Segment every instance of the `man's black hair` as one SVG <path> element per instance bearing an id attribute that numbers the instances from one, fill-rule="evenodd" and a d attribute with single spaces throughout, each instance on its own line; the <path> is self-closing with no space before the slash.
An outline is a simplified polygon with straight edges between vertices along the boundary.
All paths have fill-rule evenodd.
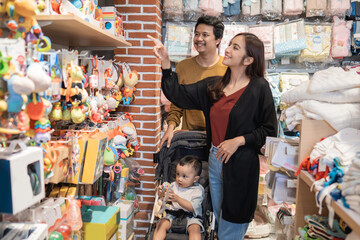
<path id="1" fill-rule="evenodd" d="M 181 166 L 188 165 L 192 165 L 196 173 L 196 176 L 200 176 L 202 169 L 202 164 L 200 160 L 197 156 L 192 155 L 188 155 L 180 159 L 178 163 Z"/>
<path id="2" fill-rule="evenodd" d="M 210 25 L 208 26 L 213 26 L 213 30 L 215 37 L 216 41 L 218 39 L 223 39 L 224 25 L 221 20 L 217 17 L 211 16 L 202 15 L 204 16 L 199 17 L 195 26 L 195 30 L 196 30 L 198 25 L 201 24 Z"/>

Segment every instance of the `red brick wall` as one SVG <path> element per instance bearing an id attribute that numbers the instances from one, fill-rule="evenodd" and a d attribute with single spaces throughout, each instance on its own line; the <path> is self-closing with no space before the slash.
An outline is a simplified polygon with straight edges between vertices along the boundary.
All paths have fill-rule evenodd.
<path id="1" fill-rule="evenodd" d="M 132 43 L 132 47 L 115 49 L 115 58 L 121 61 L 125 61 L 129 63 L 132 69 L 138 70 L 139 76 L 139 81 L 136 87 L 136 101 L 132 103 L 129 107 L 121 107 L 122 112 L 127 111 L 134 115 L 134 123 L 137 128 L 137 132 L 141 145 L 140 151 L 135 154 L 136 161 L 145 169 L 145 174 L 142 178 L 141 184 L 137 190 L 140 206 L 140 211 L 135 216 L 135 233 L 136 239 L 144 239 L 145 234 L 149 226 L 154 200 L 155 186 L 153 181 L 155 169 L 152 160 L 153 153 L 158 149 L 161 128 L 160 125 L 161 120 L 160 103 L 160 91 L 161 73 L 160 62 L 154 57 L 152 49 L 153 43 L 145 37 L 148 34 L 161 40 L 161 28 L 162 24 L 161 7 L 161 0 L 113 0 L 118 11 L 123 15 L 126 41 Z"/>

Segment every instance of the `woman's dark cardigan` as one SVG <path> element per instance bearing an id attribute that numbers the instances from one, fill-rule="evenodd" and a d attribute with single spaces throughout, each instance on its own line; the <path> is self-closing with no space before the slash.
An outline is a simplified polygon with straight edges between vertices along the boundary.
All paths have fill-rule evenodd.
<path id="1" fill-rule="evenodd" d="M 245 90 L 230 112 L 228 125 L 226 133 L 225 140 L 234 138 L 240 136 L 244 136 L 246 142 L 245 146 L 241 146 L 232 156 L 227 164 L 223 164 L 223 190 L 222 217 L 227 221 L 235 223 L 247 223 L 252 220 L 257 203 L 257 197 L 259 177 L 259 163 L 258 154 L 261 148 L 264 144 L 267 136 L 276 136 L 277 130 L 277 121 L 273 98 L 268 82 L 262 78 L 252 78 L 250 82 Z M 166 97 L 173 103 L 181 108 L 202 110 L 205 116 L 208 146 L 210 149 L 211 143 L 210 109 L 213 104 L 207 93 L 207 86 L 221 80 L 221 77 L 210 77 L 193 84 L 185 85 L 179 85 L 177 75 L 169 69 L 164 69 L 162 79 L 162 89 Z"/>

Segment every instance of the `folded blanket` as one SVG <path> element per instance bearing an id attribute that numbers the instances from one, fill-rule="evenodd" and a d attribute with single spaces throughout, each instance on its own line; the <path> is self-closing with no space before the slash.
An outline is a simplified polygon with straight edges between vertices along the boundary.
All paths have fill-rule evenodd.
<path id="1" fill-rule="evenodd" d="M 283 93 L 281 97 L 281 101 L 287 104 L 291 104 L 305 100 L 315 100 L 324 102 L 335 103 L 360 103 L 360 87 L 355 88 L 336 91 L 327 92 L 311 94 L 308 90 L 312 80 L 303 82 L 298 86 Z"/>
<path id="2" fill-rule="evenodd" d="M 315 114 L 321 117 L 329 123 L 335 130 L 339 131 L 345 128 L 351 128 L 360 129 L 360 103 L 348 104 L 338 104 L 326 103 L 313 100 L 307 100 L 302 102 L 297 103 L 298 106 L 302 108 L 304 112 L 310 112 Z"/>
<path id="3" fill-rule="evenodd" d="M 308 92 L 311 93 L 321 93 L 333 91 L 353 88 L 360 87 L 360 75 L 357 74 L 356 71 L 346 71 L 339 67 L 331 67 L 327 69 L 315 72 L 313 76 L 309 85 Z"/>

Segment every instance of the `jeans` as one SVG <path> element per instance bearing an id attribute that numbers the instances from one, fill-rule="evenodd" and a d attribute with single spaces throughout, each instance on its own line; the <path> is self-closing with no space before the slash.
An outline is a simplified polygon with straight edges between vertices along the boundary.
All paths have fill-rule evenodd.
<path id="1" fill-rule="evenodd" d="M 244 239 L 245 234 L 247 230 L 249 223 L 245 223 L 241 224 L 229 222 L 220 217 L 221 215 L 221 208 L 223 193 L 222 166 L 221 161 L 216 158 L 216 153 L 217 155 L 218 148 L 212 145 L 209 156 L 209 176 L 210 190 L 213 210 L 215 215 L 217 227 L 218 227 L 218 234 L 219 240 L 239 240 Z"/>
<path id="2" fill-rule="evenodd" d="M 221 161 L 216 158 L 216 153 L 217 155 L 218 148 L 214 146 L 212 146 L 210 150 L 209 161 L 209 177 L 210 191 L 212 203 L 212 205 L 216 220 L 216 226 L 219 226 L 219 222 L 221 210 L 223 188 L 222 183 L 223 185 L 222 176 L 222 165 Z"/>
<path id="3" fill-rule="evenodd" d="M 243 240 L 247 230 L 249 223 L 232 223 L 227 221 L 222 218 L 221 218 L 219 227 L 218 236 L 219 240 Z"/>

